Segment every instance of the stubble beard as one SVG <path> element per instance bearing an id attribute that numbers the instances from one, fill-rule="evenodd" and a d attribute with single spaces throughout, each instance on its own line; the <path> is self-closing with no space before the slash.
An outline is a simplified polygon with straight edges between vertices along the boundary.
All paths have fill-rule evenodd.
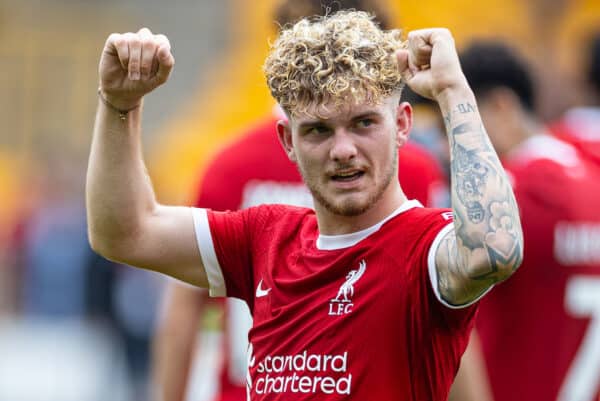
<path id="1" fill-rule="evenodd" d="M 397 176 L 398 154 L 398 146 L 394 147 L 394 154 L 393 159 L 388 168 L 381 183 L 369 197 L 365 202 L 359 202 L 349 199 L 336 203 L 327 198 L 315 180 L 309 179 L 298 163 L 298 169 L 302 177 L 304 182 L 307 186 L 316 203 L 320 204 L 331 213 L 337 215 L 347 217 L 359 216 L 367 211 L 379 201 L 390 184 L 394 176 Z"/>

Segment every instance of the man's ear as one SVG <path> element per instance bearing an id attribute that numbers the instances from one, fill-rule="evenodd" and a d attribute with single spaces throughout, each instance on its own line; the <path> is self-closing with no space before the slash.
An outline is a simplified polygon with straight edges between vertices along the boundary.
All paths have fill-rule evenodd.
<path id="1" fill-rule="evenodd" d="M 408 140 L 409 134 L 412 128 L 413 120 L 413 113 L 412 106 L 407 102 L 402 102 L 398 105 L 396 118 L 397 132 L 397 142 L 399 147 L 403 146 Z"/>
<path id="2" fill-rule="evenodd" d="M 289 120 L 278 120 L 276 126 L 277 133 L 279 140 L 283 147 L 285 152 L 288 156 L 291 161 L 296 162 L 296 157 L 293 146 L 292 135 L 290 124 Z"/>

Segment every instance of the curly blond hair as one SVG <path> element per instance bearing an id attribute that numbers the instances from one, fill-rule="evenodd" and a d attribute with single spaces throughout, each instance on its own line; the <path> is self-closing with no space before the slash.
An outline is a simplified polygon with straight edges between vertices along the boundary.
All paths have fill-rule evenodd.
<path id="1" fill-rule="evenodd" d="M 394 54 L 396 50 L 405 46 L 401 38 L 401 30 L 382 31 L 373 20 L 373 16 L 363 11 L 340 11 L 334 14 L 321 17 L 304 18 L 292 26 L 284 28 L 274 43 L 263 67 L 271 94 L 288 114 L 293 116 L 301 113 L 310 114 L 309 109 L 323 107 L 325 103 L 333 102 L 336 107 L 349 102 L 377 104 L 385 98 L 401 91 L 404 84 L 400 74 Z"/>

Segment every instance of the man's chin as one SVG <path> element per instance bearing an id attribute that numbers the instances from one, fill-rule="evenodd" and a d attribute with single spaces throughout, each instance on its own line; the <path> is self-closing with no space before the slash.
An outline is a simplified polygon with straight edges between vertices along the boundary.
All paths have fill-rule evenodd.
<path id="1" fill-rule="evenodd" d="M 337 203 L 333 202 L 323 202 L 324 207 L 329 211 L 334 214 L 346 217 L 358 216 L 364 213 L 373 205 L 369 202 L 363 201 L 363 202 L 353 199 L 349 199 Z"/>

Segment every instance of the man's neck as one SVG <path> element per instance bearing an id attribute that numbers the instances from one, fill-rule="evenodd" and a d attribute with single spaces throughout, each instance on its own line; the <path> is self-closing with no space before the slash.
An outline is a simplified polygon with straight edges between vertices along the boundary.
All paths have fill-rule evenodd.
<path id="1" fill-rule="evenodd" d="M 505 152 L 503 152 L 499 155 L 502 160 L 510 159 L 511 155 L 523 144 L 531 137 L 537 135 L 544 133 L 545 129 L 542 124 L 537 121 L 534 117 L 526 115 L 520 120 L 520 124 L 514 130 L 515 133 L 511 142 Z"/>
<path id="2" fill-rule="evenodd" d="M 337 235 L 353 233 L 370 227 L 380 222 L 392 213 L 404 203 L 407 199 L 402 190 L 399 184 L 392 183 L 384 195 L 366 211 L 359 215 L 353 216 L 345 216 L 333 213 L 315 201 L 315 208 L 320 234 L 325 235 Z"/>

